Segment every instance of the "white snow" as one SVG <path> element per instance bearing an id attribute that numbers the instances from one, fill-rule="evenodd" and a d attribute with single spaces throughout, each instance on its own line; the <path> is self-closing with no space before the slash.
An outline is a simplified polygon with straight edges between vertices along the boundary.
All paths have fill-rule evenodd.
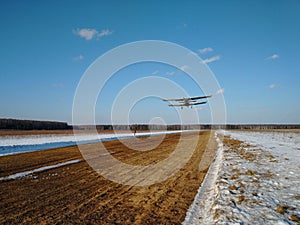
<path id="1" fill-rule="evenodd" d="M 39 150 L 47 149 L 55 147 L 60 147 L 69 146 L 77 143 L 87 143 L 91 142 L 104 141 L 116 138 L 124 139 L 125 138 L 130 138 L 135 137 L 133 133 L 112 133 L 108 134 L 81 134 L 76 136 L 72 134 L 68 135 L 57 134 L 53 135 L 16 135 L 0 136 L 0 156 L 15 154 L 23 152 L 27 152 Z M 149 132 L 137 133 L 135 136 L 138 137 L 150 135 L 155 135 L 168 134 L 179 133 L 183 131 L 156 131 L 154 132 Z"/>
<path id="2" fill-rule="evenodd" d="M 33 173 L 40 172 L 47 170 L 48 170 L 72 164 L 77 163 L 83 161 L 80 159 L 75 159 L 77 160 L 72 160 L 65 162 L 53 165 L 41 167 L 33 170 L 22 172 L 14 174 L 4 177 L 0 177 L 0 181 L 10 180 L 12 179 L 16 179 L 33 174 Z"/>
<path id="3" fill-rule="evenodd" d="M 62 142 L 74 142 L 76 141 L 75 136 L 71 134 L 67 135 L 62 135 L 57 134 L 53 135 L 18 135 L 14 136 L 14 135 L 5 136 L 1 136 L 0 139 L 0 146 L 7 146 L 34 145 L 51 143 Z M 99 137 L 96 135 L 92 135 L 86 134 L 88 135 L 82 135 L 79 137 L 79 141 L 90 140 L 95 140 Z"/>
<path id="4" fill-rule="evenodd" d="M 18 135 L 0 136 L 0 146 L 33 145 L 45 144 L 49 143 L 64 142 L 88 141 L 104 139 L 115 138 L 133 137 L 135 135 L 132 133 L 112 133 L 108 134 L 84 134 L 76 135 L 76 138 L 74 134 L 65 135 L 61 135 L 57 134 L 53 135 Z M 149 132 L 137 133 L 136 136 L 152 135 L 178 133 L 176 132 L 182 132 L 180 131 L 158 131 L 156 132 Z"/>
<path id="5" fill-rule="evenodd" d="M 211 187 L 207 188 L 205 184 L 208 180 L 212 179 L 211 183 L 214 183 L 214 177 L 210 177 L 211 168 L 191 207 L 188 213 L 184 224 L 299 224 L 290 218 L 300 218 L 300 148 L 299 144 L 300 134 L 291 132 L 252 132 L 232 131 L 224 133 L 234 139 L 237 139 L 243 142 L 238 149 L 231 149 L 227 146 L 224 146 L 223 153 L 223 161 L 220 166 L 216 180 L 215 191 L 211 191 Z M 199 193 L 208 193 L 200 197 Z M 212 164 L 212 168 L 216 165 Z M 214 195 L 214 199 L 210 198 Z"/>
<path id="6" fill-rule="evenodd" d="M 186 214 L 185 222 L 184 220 L 183 225 L 196 224 L 207 224 L 213 220 L 213 215 L 209 212 L 214 202 L 217 192 L 216 183 L 219 171 L 222 164 L 223 152 L 223 146 L 222 142 L 218 136 L 223 134 L 219 131 L 220 132 L 215 132 L 215 137 L 218 144 L 218 148 L 215 159 L 211 165 L 203 182 L 201 186 L 198 190 L 198 192 L 192 204 Z"/>

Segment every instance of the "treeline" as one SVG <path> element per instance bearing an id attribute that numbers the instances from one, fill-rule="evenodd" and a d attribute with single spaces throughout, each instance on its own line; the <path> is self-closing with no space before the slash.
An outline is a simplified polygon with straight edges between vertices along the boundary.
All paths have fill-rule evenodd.
<path id="1" fill-rule="evenodd" d="M 96 129 L 99 130 L 140 130 L 144 131 L 155 130 L 188 130 L 192 129 L 197 130 L 201 129 L 202 125 L 166 125 L 148 124 L 134 124 L 130 125 L 96 125 Z M 82 125 L 78 126 L 74 126 L 74 129 L 85 130 L 95 129 L 94 128 L 94 126 L 90 125 Z"/>
<path id="2" fill-rule="evenodd" d="M 171 129 L 171 126 L 165 126 L 153 124 L 134 124 L 130 125 L 96 125 L 96 129 L 99 130 L 141 130 L 145 131 L 152 130 L 166 130 Z M 76 129 L 85 130 L 94 129 L 94 126 L 90 125 L 81 125 L 77 126 L 73 126 L 75 130 Z M 176 128 L 177 130 L 181 129 L 180 125 L 172 125 L 172 127 L 174 126 L 178 127 Z"/>
<path id="3" fill-rule="evenodd" d="M 228 124 L 224 125 L 212 124 L 186 124 L 182 125 L 178 124 L 170 125 L 146 124 L 132 124 L 130 125 L 96 125 L 96 130 L 140 130 L 144 131 L 155 130 L 204 130 L 231 129 L 236 129 L 245 130 L 252 129 L 256 130 L 279 129 L 300 129 L 300 124 Z M 40 121 L 28 120 L 6 119 L 0 119 L 0 129 L 28 130 L 63 130 L 72 129 L 87 130 L 94 129 L 94 126 L 90 125 L 79 125 L 73 126 L 63 122 Z"/>
<path id="4" fill-rule="evenodd" d="M 27 120 L 7 119 L 0 119 L 0 129 L 4 129 L 21 130 L 61 130 L 72 129 L 72 126 L 70 126 L 66 123 L 62 122 L 42 121 Z"/>
<path id="5" fill-rule="evenodd" d="M 132 125 L 96 125 L 97 130 L 207 130 L 228 129 L 232 129 L 247 130 L 251 129 L 256 130 L 279 129 L 300 129 L 300 124 L 228 124 L 224 125 L 212 124 L 195 124 L 179 125 L 177 124 L 173 125 L 169 125 L 163 126 L 165 125 L 149 124 L 134 124 Z M 74 126 L 75 129 L 81 129 L 86 130 L 93 129 L 94 126 L 88 125 L 86 126 Z"/>

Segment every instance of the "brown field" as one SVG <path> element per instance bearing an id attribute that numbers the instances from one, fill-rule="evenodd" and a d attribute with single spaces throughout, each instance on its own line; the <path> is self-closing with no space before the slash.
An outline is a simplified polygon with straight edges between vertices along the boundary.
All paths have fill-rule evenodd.
<path id="1" fill-rule="evenodd" d="M 84 161 L 41 172 L 19 179 L 4 181 L 0 181 L 0 224 L 180 224 L 184 220 L 187 209 L 191 204 L 204 177 L 207 169 L 199 171 L 199 164 L 211 135 L 210 131 L 185 133 L 183 138 L 187 146 L 190 138 L 196 135 L 200 137 L 196 149 L 191 158 L 174 176 L 160 183 L 141 187 L 118 184 L 106 179 L 97 173 Z M 0 157 L 0 177 L 34 169 L 45 166 L 82 158 L 77 146 L 68 147 Z M 159 161 L 169 156 L 173 151 L 181 134 L 166 135 L 163 142 L 155 149 L 144 152 L 131 150 L 118 141 L 105 142 L 107 150 L 114 152 L 114 157 L 124 162 L 135 165 L 145 165 Z M 207 147 L 214 152 L 217 144 L 213 141 Z M 206 161 L 210 162 L 214 154 L 204 154 L 209 156 Z M 95 144 L 88 144 L 88 148 L 93 149 Z"/>

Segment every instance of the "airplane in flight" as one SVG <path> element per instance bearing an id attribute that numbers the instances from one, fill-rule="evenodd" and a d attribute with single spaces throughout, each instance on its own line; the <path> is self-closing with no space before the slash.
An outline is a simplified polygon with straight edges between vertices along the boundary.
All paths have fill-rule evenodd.
<path id="1" fill-rule="evenodd" d="M 178 104 L 171 103 L 167 105 L 174 107 L 181 107 L 182 110 L 184 106 L 188 107 L 192 107 L 191 108 L 195 105 L 206 104 L 207 102 L 208 101 L 198 102 L 199 99 L 206 99 L 212 97 L 211 95 L 207 96 L 202 96 L 192 97 L 182 98 L 166 99 L 162 99 L 163 101 L 172 102 L 178 102 Z"/>

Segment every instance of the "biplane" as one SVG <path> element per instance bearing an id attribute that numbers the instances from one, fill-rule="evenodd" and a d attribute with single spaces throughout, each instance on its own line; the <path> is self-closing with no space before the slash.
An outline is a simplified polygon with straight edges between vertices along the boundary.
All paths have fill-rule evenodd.
<path id="1" fill-rule="evenodd" d="M 181 98 L 167 99 L 163 99 L 161 100 L 169 102 L 169 104 L 167 105 L 174 107 L 181 107 L 181 110 L 184 107 L 191 107 L 191 108 L 196 105 L 206 104 L 208 102 L 206 101 L 199 101 L 201 102 L 197 101 L 201 99 L 206 99 L 212 97 L 211 95 L 207 96 L 201 96 L 193 97 Z M 178 102 L 178 104 L 176 103 L 170 103 L 171 102 Z"/>

